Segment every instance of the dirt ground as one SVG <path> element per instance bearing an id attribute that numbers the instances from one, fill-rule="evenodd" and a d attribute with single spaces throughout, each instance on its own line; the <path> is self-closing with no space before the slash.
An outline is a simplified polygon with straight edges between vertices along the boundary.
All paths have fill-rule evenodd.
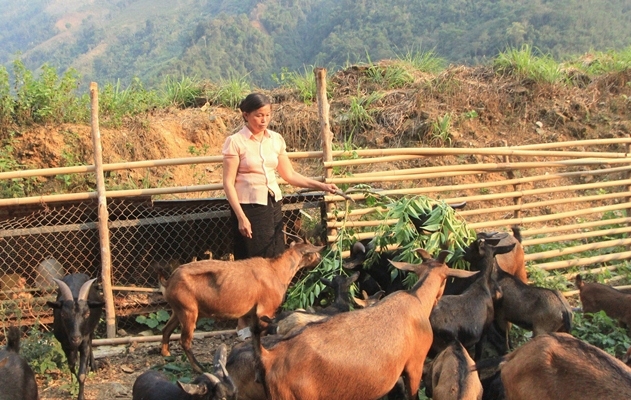
<path id="1" fill-rule="evenodd" d="M 175 375 L 183 378 L 191 376 L 189 364 L 182 351 L 178 341 L 171 341 L 171 357 L 166 358 L 160 355 L 160 342 L 150 342 L 111 346 L 103 346 L 95 347 L 95 355 L 100 369 L 95 373 L 90 373 L 86 381 L 86 400 L 125 399 L 132 399 L 132 388 L 137 377 L 147 370 L 152 368 L 164 371 L 165 366 L 173 371 Z M 226 343 L 229 349 L 238 342 L 235 334 L 224 334 L 222 335 L 193 340 L 193 351 L 198 360 L 204 365 L 211 365 L 216 350 L 221 343 Z M 38 383 L 40 399 L 45 400 L 66 400 L 74 397 L 69 390 L 70 373 L 57 375 L 48 383 L 41 376 Z M 106 355 L 118 351 L 118 355 Z"/>

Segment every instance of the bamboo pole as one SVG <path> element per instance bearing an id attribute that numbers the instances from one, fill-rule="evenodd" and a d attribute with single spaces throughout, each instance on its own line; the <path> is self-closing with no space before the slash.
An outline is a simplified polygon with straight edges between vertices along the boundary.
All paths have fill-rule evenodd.
<path id="1" fill-rule="evenodd" d="M 542 238 L 525 240 L 522 241 L 523 247 L 556 242 L 574 240 L 578 240 L 593 237 L 613 235 L 631 232 L 631 225 L 623 228 L 615 228 L 603 230 L 585 231 L 578 233 L 556 236 L 551 236 Z"/>
<path id="2" fill-rule="evenodd" d="M 151 336 L 121 337 L 117 338 L 99 339 L 92 339 L 92 346 L 104 346 L 126 344 L 146 342 L 157 342 L 162 340 L 162 335 L 153 335 Z M 193 338 L 198 339 L 202 339 L 208 337 L 237 334 L 233 328 L 232 330 L 224 330 L 208 332 L 201 332 L 193 333 Z M 172 334 L 170 337 L 170 341 L 180 340 L 181 334 Z"/>
<path id="3" fill-rule="evenodd" d="M 555 220 L 591 214 L 595 214 L 608 211 L 612 211 L 622 209 L 629 206 L 628 202 L 614 205 L 597 207 L 587 209 L 541 216 L 531 217 L 526 217 L 501 220 L 499 225 L 497 221 L 489 221 L 469 224 L 469 227 L 473 229 L 479 229 L 491 227 L 513 225 L 518 224 L 522 225 L 527 224 Z"/>
<path id="4" fill-rule="evenodd" d="M 202 164 L 221 163 L 223 160 L 223 156 L 197 156 L 192 157 L 150 160 L 103 164 L 103 171 L 109 171 L 133 169 L 157 167 L 163 167 L 185 165 Z M 0 179 L 6 179 L 23 178 L 37 176 L 48 176 L 64 174 L 83 173 L 90 173 L 95 171 L 95 165 L 89 165 L 85 166 L 77 166 L 15 171 L 1 172 Z M 318 152 L 289 152 L 287 156 L 291 159 L 317 158 L 322 156 L 322 151 Z"/>
<path id="5" fill-rule="evenodd" d="M 516 146 L 512 146 L 512 148 L 525 149 L 538 150 L 552 148 L 559 148 L 576 147 L 574 146 L 583 147 L 601 145 L 622 144 L 627 143 L 631 143 L 631 138 L 626 137 L 624 138 L 594 139 L 590 140 L 567 141 L 565 142 L 555 142 L 539 144 L 521 145 Z"/>
<path id="6" fill-rule="evenodd" d="M 546 207 L 551 205 L 574 204 L 588 202 L 592 202 L 625 197 L 631 194 L 631 192 L 617 192 L 604 195 L 598 195 L 566 198 L 560 199 L 540 201 L 524 203 L 517 205 L 497 207 L 487 208 L 482 208 L 471 210 L 464 210 L 457 212 L 462 216 L 476 215 L 512 211 L 521 211 L 536 208 Z"/>
<path id="7" fill-rule="evenodd" d="M 115 319 L 115 311 L 112 288 L 111 273 L 111 258 L 108 221 L 108 214 L 106 198 L 105 181 L 102 166 L 102 154 L 101 139 L 99 125 L 99 117 L 98 88 L 97 83 L 91 82 L 90 86 L 91 106 L 91 128 L 93 143 L 95 172 L 98 198 L 98 225 L 100 249 L 102 269 L 101 270 L 101 276 L 105 306 L 106 333 L 108 338 L 112 338 L 116 336 Z"/>
<path id="8" fill-rule="evenodd" d="M 535 253 L 525 255 L 525 260 L 530 261 L 534 261 L 568 255 L 587 251 L 619 246 L 625 246 L 631 243 L 631 239 L 616 239 L 613 240 L 598 242 L 582 245 L 557 249 Z"/>
<path id="9" fill-rule="evenodd" d="M 535 264 L 536 267 L 543 269 L 547 271 L 558 269 L 580 266 L 601 263 L 610 261 L 621 260 L 625 260 L 631 258 L 631 251 L 616 253 L 612 254 L 579 259 L 567 260 L 547 263 Z"/>
<path id="10" fill-rule="evenodd" d="M 407 155 L 434 156 L 448 156 L 467 155 L 471 154 L 478 155 L 492 155 L 499 156 L 506 155 L 517 156 L 575 158 L 611 158 L 613 159 L 630 157 L 626 153 L 614 152 L 592 152 L 570 151 L 552 151 L 530 150 L 524 150 L 517 148 L 507 148 L 496 147 L 492 148 L 411 148 L 389 149 L 358 150 L 333 152 L 334 157 L 372 156 Z"/>
<path id="11" fill-rule="evenodd" d="M 508 161 L 501 163 L 460 164 L 445 166 L 424 167 L 405 169 L 399 171 L 414 171 L 423 172 L 457 170 L 465 170 L 473 168 L 485 169 L 496 172 L 505 170 L 539 168 L 550 167 L 587 166 L 605 164 L 626 164 L 631 163 L 631 158 L 621 158 L 617 159 L 605 158 L 582 158 L 576 159 L 551 161 L 531 162 L 518 162 L 512 163 Z M 375 163 L 375 161 L 380 161 L 386 157 L 381 158 L 349 159 L 329 162 L 325 165 L 332 167 L 349 166 L 356 166 L 368 163 Z M 375 173 L 359 173 L 355 175 L 361 176 L 372 174 L 384 174 L 390 171 L 380 171 Z M 421 158 L 417 156 L 396 156 L 399 157 Z M 510 155 L 502 155 L 506 160 Z M 386 156 L 390 158 L 395 156 Z"/>
<path id="12" fill-rule="evenodd" d="M 575 186 L 560 186 L 555 188 L 547 188 L 527 190 L 519 192 L 508 192 L 489 195 L 469 196 L 443 199 L 448 203 L 456 203 L 464 201 L 468 202 L 531 196 L 539 194 L 564 191 L 580 190 Z M 544 201 L 524 203 L 520 206 L 520 210 L 536 208 L 545 206 L 572 203 L 601 200 L 622 197 L 631 192 L 618 192 L 602 195 L 596 195 Z M 346 218 L 354 216 L 362 216 L 378 210 L 386 211 L 380 207 L 371 207 L 369 208 L 352 210 L 348 213 L 341 211 L 336 214 L 328 214 L 329 219 L 334 218 Z M 459 211 L 459 215 L 463 216 L 476 215 L 483 213 L 491 213 L 515 210 L 517 206 L 504 206 L 494 208 L 467 210 Z M 611 181 L 604 183 L 589 184 L 592 186 L 584 187 L 581 185 L 581 190 L 599 188 L 610 186 L 618 186 L 618 181 Z M 626 180 L 619 184 L 627 183 Z"/>
<path id="13" fill-rule="evenodd" d="M 599 226 L 604 225 L 613 225 L 627 223 L 631 222 L 631 217 L 625 217 L 621 218 L 609 219 L 595 221 L 583 222 L 577 224 L 573 224 L 560 226 L 536 228 L 533 228 L 521 231 L 522 237 L 531 236 L 542 234 L 548 234 L 561 231 L 569 231 L 579 229 L 585 229 Z M 524 240 L 525 243 L 529 240 Z"/>
<path id="14" fill-rule="evenodd" d="M 325 182 L 329 182 L 333 175 L 333 168 L 325 164 L 333 160 L 332 141 L 332 134 L 330 130 L 329 113 L 329 105 L 327 95 L 327 85 L 326 76 L 327 72 L 325 68 L 318 67 L 314 69 L 316 85 L 316 95 L 318 107 L 318 111 L 323 152 L 322 160 L 324 165 L 324 174 Z M 332 201 L 326 204 L 326 208 L 323 212 L 322 218 L 326 218 L 327 213 L 332 213 L 335 209 L 335 205 Z M 337 235 L 337 231 L 335 228 L 327 227 L 328 230 L 327 235 Z"/>

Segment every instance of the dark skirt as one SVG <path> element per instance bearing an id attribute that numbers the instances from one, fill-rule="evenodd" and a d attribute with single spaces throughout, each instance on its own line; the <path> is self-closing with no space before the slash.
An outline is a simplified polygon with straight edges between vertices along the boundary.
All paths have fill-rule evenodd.
<path id="1" fill-rule="evenodd" d="M 282 201 L 275 201 L 273 196 L 268 195 L 268 205 L 252 204 L 241 204 L 242 209 L 249 220 L 252 228 L 252 238 L 250 239 L 241 235 L 238 228 L 238 221 L 233 211 L 231 211 L 231 221 L 234 238 L 234 260 L 256 257 L 272 258 L 282 253 L 285 249 L 285 245 L 283 229 Z"/>

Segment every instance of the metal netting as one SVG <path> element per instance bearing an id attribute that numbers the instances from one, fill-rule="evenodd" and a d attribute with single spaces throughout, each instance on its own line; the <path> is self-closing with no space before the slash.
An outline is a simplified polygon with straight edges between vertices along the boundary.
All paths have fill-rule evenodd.
<path id="1" fill-rule="evenodd" d="M 210 199 L 154 201 L 149 197 L 108 200 L 111 275 L 117 321 L 122 318 L 168 307 L 158 291 L 158 268 L 170 270 L 182 264 L 201 259 L 232 259 L 232 234 L 230 226 L 230 207 L 225 199 Z M 101 274 L 101 259 L 98 226 L 97 201 L 46 204 L 3 208 L 0 215 L 0 323 L 4 329 L 10 325 L 49 324 L 52 320 L 52 311 L 44 302 L 54 299 L 58 289 L 50 277 L 80 272 L 99 279 Z M 316 240 L 325 240 L 325 232 L 316 228 L 323 226 L 324 204 L 321 195 L 290 195 L 283 198 L 283 209 L 286 231 Z"/>

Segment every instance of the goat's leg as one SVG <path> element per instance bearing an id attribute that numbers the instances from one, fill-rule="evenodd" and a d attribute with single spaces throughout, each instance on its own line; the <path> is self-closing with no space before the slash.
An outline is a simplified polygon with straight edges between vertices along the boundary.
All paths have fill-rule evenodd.
<path id="1" fill-rule="evenodd" d="M 416 399 L 419 388 L 421 383 L 422 373 L 425 359 L 418 360 L 417 358 L 414 363 L 410 363 L 406 366 L 402 375 L 406 390 L 405 391 L 405 396 L 406 400 L 411 399 Z"/>
<path id="2" fill-rule="evenodd" d="M 184 315 L 184 322 L 182 323 L 181 334 L 180 340 L 182 348 L 188 359 L 191 364 L 192 368 L 196 373 L 201 374 L 204 372 L 202 366 L 196 359 L 191 350 L 193 335 L 197 318 L 197 312 L 187 311 Z"/>
<path id="3" fill-rule="evenodd" d="M 84 390 L 86 377 L 87 375 L 88 359 L 90 355 L 90 348 L 91 346 L 86 339 L 81 344 L 79 348 L 79 368 L 77 376 L 79 384 L 79 389 L 78 400 L 84 400 L 85 398 Z"/>
<path id="4" fill-rule="evenodd" d="M 178 318 L 175 312 L 173 312 L 170 318 L 163 328 L 162 334 L 161 355 L 167 357 L 165 356 L 170 356 L 169 343 L 170 336 L 180 323 Z"/>

